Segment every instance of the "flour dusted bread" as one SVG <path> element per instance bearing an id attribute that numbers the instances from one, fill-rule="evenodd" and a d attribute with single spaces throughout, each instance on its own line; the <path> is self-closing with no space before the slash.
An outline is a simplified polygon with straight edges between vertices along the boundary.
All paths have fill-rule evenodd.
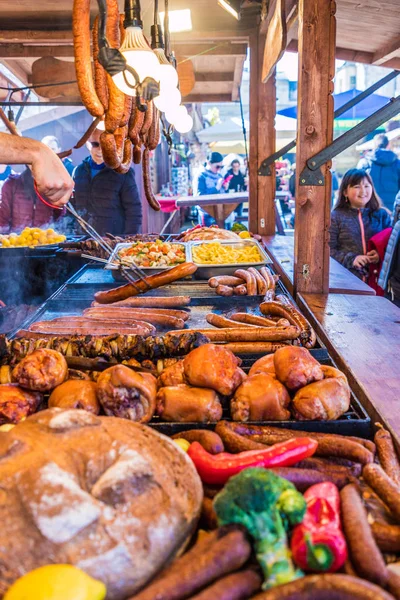
<path id="1" fill-rule="evenodd" d="M 22 574 L 40 566 L 52 563 L 72 563 L 106 584 L 108 591 L 107 600 L 122 600 L 130 596 L 158 572 L 184 545 L 196 526 L 202 499 L 201 483 L 190 459 L 173 441 L 143 425 L 114 417 L 99 417 L 82 410 L 63 410 L 54 408 L 32 416 L 9 432 L 0 435 L 0 520 L 0 596 Z"/>

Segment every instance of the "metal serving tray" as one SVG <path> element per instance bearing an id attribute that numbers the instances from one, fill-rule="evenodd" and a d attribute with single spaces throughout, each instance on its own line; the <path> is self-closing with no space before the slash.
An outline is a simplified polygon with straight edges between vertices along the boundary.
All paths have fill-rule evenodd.
<path id="1" fill-rule="evenodd" d="M 190 248 L 191 258 L 192 262 L 198 266 L 198 268 L 194 275 L 194 279 L 208 279 L 215 276 L 224 275 L 233 275 L 236 270 L 240 268 L 247 268 L 252 267 L 259 268 L 268 263 L 273 263 L 270 259 L 258 241 L 253 239 L 244 239 L 240 241 L 218 240 L 194 241 L 188 243 Z M 193 256 L 193 248 L 200 245 L 214 243 L 218 242 L 223 246 L 234 246 L 239 247 L 252 246 L 256 246 L 260 254 L 262 260 L 253 263 L 217 264 L 210 265 L 196 262 Z"/>
<path id="2" fill-rule="evenodd" d="M 119 270 L 118 266 L 115 262 L 117 259 L 119 251 L 125 248 L 131 247 L 134 242 L 123 242 L 116 245 L 113 252 L 110 257 L 107 264 L 104 268 L 112 271 L 113 278 L 117 281 L 126 281 Z M 166 266 L 162 267 L 140 267 L 147 275 L 151 275 L 172 268 L 171 266 Z M 185 251 L 186 261 L 189 262 L 191 261 L 191 252 L 189 244 L 187 243 L 176 241 L 172 241 L 168 243 L 175 243 L 180 245 L 184 247 Z"/>
<path id="3" fill-rule="evenodd" d="M 373 428 L 371 420 L 364 408 L 352 392 L 349 410 L 336 420 L 326 421 L 305 421 L 301 420 L 275 421 L 249 421 L 248 424 L 270 426 L 298 430 L 354 436 L 372 439 Z M 214 430 L 216 423 L 210 423 L 206 424 L 193 422 L 189 423 L 171 422 L 163 422 L 155 416 L 148 425 L 161 433 L 171 436 L 178 433 L 191 429 L 201 429 Z M 335 366 L 328 353 L 324 347 L 317 349 L 312 349 L 310 352 L 321 364 Z M 241 368 L 247 373 L 256 360 L 260 359 L 265 354 L 242 355 L 238 354 L 242 359 Z M 229 400 L 222 398 L 223 412 L 222 420 L 233 421 L 230 415 Z"/>

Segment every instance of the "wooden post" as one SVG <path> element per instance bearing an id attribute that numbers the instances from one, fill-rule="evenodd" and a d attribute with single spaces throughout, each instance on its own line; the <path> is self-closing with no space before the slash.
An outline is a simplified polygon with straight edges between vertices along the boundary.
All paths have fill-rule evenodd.
<path id="1" fill-rule="evenodd" d="M 275 151 L 276 134 L 275 130 L 276 96 L 275 73 L 271 75 L 266 85 L 261 82 L 265 37 L 256 30 L 250 37 L 250 134 L 249 179 L 249 230 L 262 235 L 273 235 L 275 231 L 275 170 L 273 169 L 272 176 L 262 177 L 258 175 L 258 168 L 263 159 L 267 157 Z"/>
<path id="2" fill-rule="evenodd" d="M 329 144 L 333 137 L 333 79 L 335 71 L 335 2 L 331 0 L 299 0 L 299 63 L 297 127 L 295 239 L 295 263 L 294 280 L 295 292 L 328 293 L 329 287 L 329 261 L 328 230 L 330 222 L 331 188 L 330 163 L 322 167 L 325 182 L 325 186 L 302 186 L 299 179 L 308 159 Z"/>

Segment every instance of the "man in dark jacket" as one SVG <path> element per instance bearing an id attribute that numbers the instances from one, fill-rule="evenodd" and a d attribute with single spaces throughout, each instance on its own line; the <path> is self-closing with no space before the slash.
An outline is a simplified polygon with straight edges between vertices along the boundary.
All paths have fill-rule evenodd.
<path id="1" fill-rule="evenodd" d="M 366 170 L 370 173 L 376 192 L 382 201 L 384 207 L 392 211 L 396 195 L 400 189 L 400 161 L 395 153 L 387 149 L 389 141 L 386 135 L 382 134 L 378 134 L 374 138 L 375 149 L 370 157 L 361 159 L 357 167 Z"/>
<path id="2" fill-rule="evenodd" d="M 87 144 L 91 154 L 76 169 L 74 174 L 75 186 L 75 195 L 73 203 L 78 212 L 102 235 L 109 233 L 115 235 L 134 234 L 140 232 L 142 221 L 142 207 L 132 166 L 126 174 L 120 174 L 104 165 L 100 142 L 101 131 L 96 130 L 90 138 Z"/>

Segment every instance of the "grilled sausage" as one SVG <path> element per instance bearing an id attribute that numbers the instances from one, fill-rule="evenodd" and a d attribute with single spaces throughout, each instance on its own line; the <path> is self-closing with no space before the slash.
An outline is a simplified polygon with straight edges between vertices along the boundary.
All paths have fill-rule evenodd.
<path id="1" fill-rule="evenodd" d="M 112 169 L 117 169 L 120 165 L 121 162 L 117 151 L 116 140 L 113 133 L 103 131 L 100 137 L 100 142 L 104 161 L 107 166 Z"/>
<path id="2" fill-rule="evenodd" d="M 318 447 L 315 454 L 316 456 L 335 457 L 349 459 L 362 464 L 366 464 L 373 462 L 374 456 L 371 452 L 354 438 L 350 439 L 344 436 L 333 434 L 300 431 L 268 426 L 257 426 L 246 423 L 220 421 L 217 432 L 226 444 L 224 434 L 226 430 L 230 430 L 242 436 L 246 436 L 254 441 L 269 445 L 285 441 L 293 437 L 302 437 L 306 436 L 318 440 Z"/>
<path id="3" fill-rule="evenodd" d="M 249 558 L 251 551 L 251 547 L 243 532 L 233 530 L 207 546 L 201 554 L 197 554 L 189 561 L 184 561 L 186 555 L 182 557 L 180 566 L 172 564 L 172 571 L 167 570 L 142 591 L 135 595 L 134 600 L 153 600 L 158 597 L 164 600 L 176 600 L 189 597 L 194 593 L 216 580 L 227 574 L 240 568 Z"/>
<path id="4" fill-rule="evenodd" d="M 98 44 L 98 16 L 96 16 L 93 26 L 92 33 L 92 46 L 94 69 L 94 83 L 96 92 L 98 97 L 103 107 L 106 111 L 108 107 L 108 90 L 106 76 L 106 72 L 103 66 L 99 63 L 98 58 L 99 47 Z M 74 146 L 79 148 L 81 146 Z"/>
<path id="5" fill-rule="evenodd" d="M 375 541 L 368 521 L 367 514 L 357 488 L 354 484 L 350 484 L 342 489 L 340 493 L 343 527 L 349 551 L 351 561 L 358 574 L 366 579 L 384 587 L 387 581 L 388 575 L 385 562 Z"/>
<path id="6" fill-rule="evenodd" d="M 247 295 L 252 296 L 257 295 L 257 283 L 254 274 L 244 269 L 237 269 L 234 274 L 235 276 L 245 280 L 247 289 Z"/>
<path id="7" fill-rule="evenodd" d="M 86 131 L 83 135 L 74 146 L 74 149 L 78 149 L 82 147 L 89 139 L 101 121 L 101 117 L 96 117 L 91 123 Z M 65 153 L 58 153 L 58 155 L 60 159 L 64 158 L 61 155 Z M 72 150 L 70 150 L 68 155 L 72 154 Z"/>
<path id="8" fill-rule="evenodd" d="M 398 458 L 394 446 L 391 434 L 381 426 L 379 425 L 381 428 L 376 433 L 374 439 L 378 455 L 379 461 L 383 469 L 396 485 L 400 486 L 400 467 Z"/>
<path id="9" fill-rule="evenodd" d="M 162 272 L 145 278 L 145 281 L 141 280 L 137 280 L 134 284 L 130 283 L 111 290 L 97 292 L 94 297 L 96 301 L 102 304 L 107 304 L 123 300 L 132 296 L 135 296 L 141 293 L 145 293 L 149 288 L 154 289 L 191 275 L 197 270 L 197 266 L 193 263 L 187 262 Z"/>
<path id="10" fill-rule="evenodd" d="M 218 285 L 215 289 L 215 290 L 218 295 L 225 296 L 232 296 L 233 294 L 233 288 L 227 285 Z"/>
<path id="11" fill-rule="evenodd" d="M 172 317 L 186 321 L 189 319 L 190 315 L 189 311 L 173 309 L 144 307 L 138 307 L 134 305 L 122 303 L 115 303 L 111 306 L 106 306 L 96 303 L 92 303 L 97 306 L 92 305 L 91 309 L 85 309 L 84 314 L 91 314 L 88 312 L 96 308 L 100 309 L 98 314 L 106 315 L 109 314 L 121 319 L 125 315 L 134 318 L 140 319 L 144 317 L 144 315 L 160 315 Z"/>
<path id="12" fill-rule="evenodd" d="M 385 505 L 389 507 L 390 511 L 399 523 L 400 521 L 400 489 L 378 464 L 369 464 L 364 467 L 363 472 L 363 477 L 366 482 L 374 491 L 379 497 Z"/>
<path id="13" fill-rule="evenodd" d="M 391 525 L 384 523 L 374 522 L 371 526 L 372 532 L 375 540 L 378 546 L 382 552 L 395 553 L 400 552 L 400 525 Z"/>
<path id="14" fill-rule="evenodd" d="M 127 317 L 126 319 L 105 316 L 104 318 L 100 317 L 96 318 L 84 317 L 62 317 L 47 321 L 36 322 L 29 326 L 30 331 L 51 330 L 56 330 L 61 327 L 67 328 L 78 327 L 90 328 L 91 326 L 95 329 L 103 328 L 118 330 L 119 327 L 123 329 L 125 328 L 138 327 L 148 330 L 148 334 L 154 335 L 157 332 L 154 326 L 144 320 L 131 319 Z"/>
<path id="15" fill-rule="evenodd" d="M 247 288 L 245 284 L 240 284 L 242 285 L 235 286 L 233 289 L 234 295 L 240 296 L 244 296 L 247 295 Z"/>
<path id="16" fill-rule="evenodd" d="M 230 350 L 236 354 L 243 354 L 266 353 L 273 353 L 277 350 L 283 347 L 286 343 L 264 342 L 235 342 L 233 343 L 228 343 L 224 345 L 225 348 Z"/>
<path id="17" fill-rule="evenodd" d="M 118 158 L 120 162 L 123 160 L 124 148 L 124 144 L 127 134 L 127 126 L 123 127 L 119 127 L 115 130 L 114 134 L 116 147 Z"/>
<path id="18" fill-rule="evenodd" d="M 262 275 L 266 282 L 267 286 L 267 290 L 275 290 L 275 281 L 268 267 L 265 266 L 260 269 L 260 274 Z"/>
<path id="19" fill-rule="evenodd" d="M 156 311 L 152 312 L 145 312 L 137 313 L 135 309 L 123 308 L 114 308 L 110 310 L 99 308 L 92 308 L 84 310 L 84 315 L 95 318 L 100 319 L 104 317 L 112 318 L 112 312 L 116 318 L 121 313 L 121 317 L 125 314 L 125 319 L 132 318 L 140 318 L 149 323 L 156 325 L 177 329 L 182 329 L 184 326 L 184 322 L 182 319 L 167 315 L 158 313 Z"/>
<path id="20" fill-rule="evenodd" d="M 96 93 L 93 76 L 90 55 L 90 0 L 74 0 L 72 18 L 72 24 L 74 47 L 75 66 L 77 81 L 79 90 L 84 106 L 93 117 L 102 117 L 104 114 L 104 108 Z"/>
<path id="21" fill-rule="evenodd" d="M 340 574 L 324 574 L 322 575 L 309 575 L 286 584 L 275 587 L 267 591 L 253 597 L 252 600 L 394 600 L 394 597 L 377 586 L 362 579 L 348 575 Z"/>
<path id="22" fill-rule="evenodd" d="M 140 132 L 143 125 L 144 120 L 145 116 L 145 113 L 141 111 L 135 106 L 132 110 L 128 126 L 128 135 L 131 141 L 134 146 L 138 145 L 140 140 Z"/>
<path id="23" fill-rule="evenodd" d="M 189 600 L 246 600 L 261 588 L 262 579 L 254 570 L 248 569 L 224 577 L 195 596 Z"/>
<path id="24" fill-rule="evenodd" d="M 144 189 L 146 198 L 149 205 L 153 210 L 158 211 L 160 210 L 160 205 L 153 193 L 151 182 L 150 169 L 150 156 L 148 148 L 145 148 L 142 158 L 143 175 Z"/>
<path id="25" fill-rule="evenodd" d="M 207 329 L 185 330 L 188 331 L 197 331 L 207 336 L 212 342 L 270 342 L 294 339 L 298 336 L 298 330 L 296 327 L 284 328 L 274 327 L 276 328 L 268 328 L 252 326 L 248 326 L 238 327 L 236 323 L 234 328 L 229 327 L 221 329 Z"/>
<path id="26" fill-rule="evenodd" d="M 220 328 L 252 327 L 255 325 L 250 325 L 243 323 L 238 323 L 232 320 L 221 315 L 219 315 L 212 313 L 206 314 L 206 319 L 208 323 L 216 327 Z"/>
<path id="27" fill-rule="evenodd" d="M 150 150 L 154 150 L 157 146 L 160 140 L 160 112 L 154 105 L 153 110 L 152 122 L 146 137 L 145 146 Z"/>
<path id="28" fill-rule="evenodd" d="M 152 123 L 153 117 L 153 110 L 154 106 L 152 101 L 146 103 L 146 109 L 142 127 L 140 131 L 140 139 L 144 142 L 146 141 L 147 133 L 148 133 Z"/>
<path id="29" fill-rule="evenodd" d="M 119 173 L 123 174 L 128 172 L 131 167 L 132 161 L 133 148 L 130 140 L 127 137 L 124 142 L 124 146 L 122 160 L 120 166 L 115 170 Z"/>
<path id="30" fill-rule="evenodd" d="M 256 268 L 250 267 L 248 271 L 253 274 L 256 280 L 258 294 L 265 295 L 268 289 L 267 284 L 264 278 Z"/>
<path id="31" fill-rule="evenodd" d="M 109 98 L 107 111 L 105 117 L 105 130 L 110 133 L 114 133 L 121 125 L 125 109 L 125 104 L 126 96 L 115 84 L 111 76 L 107 72 L 106 77 Z M 119 48 L 121 43 L 120 28 L 120 20 L 119 9 L 117 0 L 107 0 L 107 9 L 106 32 L 108 42 L 112 48 Z"/>
<path id="32" fill-rule="evenodd" d="M 224 446 L 222 440 L 218 434 L 212 431 L 205 430 L 201 429 L 191 429 L 193 430 L 183 431 L 173 435 L 172 438 L 175 439 L 182 438 L 186 440 L 191 443 L 195 441 L 199 442 L 208 453 L 213 454 L 217 454 L 224 451 Z"/>
<path id="33" fill-rule="evenodd" d="M 324 472 L 312 469 L 302 469 L 294 467 L 281 467 L 269 469 L 277 475 L 291 482 L 299 491 L 303 492 L 313 485 L 324 482 L 331 482 L 341 489 L 349 483 L 349 477 L 347 473 L 341 472 L 328 471 Z"/>
<path id="34" fill-rule="evenodd" d="M 315 342 L 315 333 L 314 336 L 311 326 L 305 318 L 293 305 L 282 305 L 281 303 L 274 301 L 269 302 L 265 302 L 260 305 L 260 311 L 266 315 L 276 315 L 287 319 L 293 325 L 299 327 L 300 333 L 300 338 L 302 345 L 309 348 L 313 346 L 309 345 Z"/>
<path id="35" fill-rule="evenodd" d="M 134 164 L 140 164 L 142 159 L 142 150 L 140 145 L 136 145 L 133 149 L 133 160 Z"/>
<path id="36" fill-rule="evenodd" d="M 191 299 L 189 296 L 173 296 L 169 297 L 153 296 L 155 297 L 147 296 L 142 296 L 138 297 L 133 297 L 117 302 L 113 303 L 113 306 L 122 306 L 144 308 L 150 308 L 173 307 L 182 307 L 190 305 Z M 97 302 L 92 302 L 91 306 L 105 306 Z M 172 316 L 178 316 L 184 320 L 188 320 L 181 315 L 174 315 Z M 188 311 L 187 316 L 191 315 Z M 185 311 L 176 311 L 181 312 Z"/>
<path id="37" fill-rule="evenodd" d="M 248 313 L 244 313 L 238 312 L 240 313 L 235 313 L 231 315 L 231 319 L 236 322 L 249 324 L 252 325 L 256 325 L 262 327 L 268 327 L 274 326 L 278 325 L 273 321 L 264 317 L 259 317 L 261 316 L 253 315 Z M 290 323 L 287 324 L 290 326 Z"/>
<path id="38" fill-rule="evenodd" d="M 217 288 L 219 284 L 220 285 L 236 286 L 241 285 L 243 284 L 244 280 L 238 277 L 230 276 L 215 276 L 217 277 L 213 277 L 208 280 L 208 285 L 213 288 Z"/>

